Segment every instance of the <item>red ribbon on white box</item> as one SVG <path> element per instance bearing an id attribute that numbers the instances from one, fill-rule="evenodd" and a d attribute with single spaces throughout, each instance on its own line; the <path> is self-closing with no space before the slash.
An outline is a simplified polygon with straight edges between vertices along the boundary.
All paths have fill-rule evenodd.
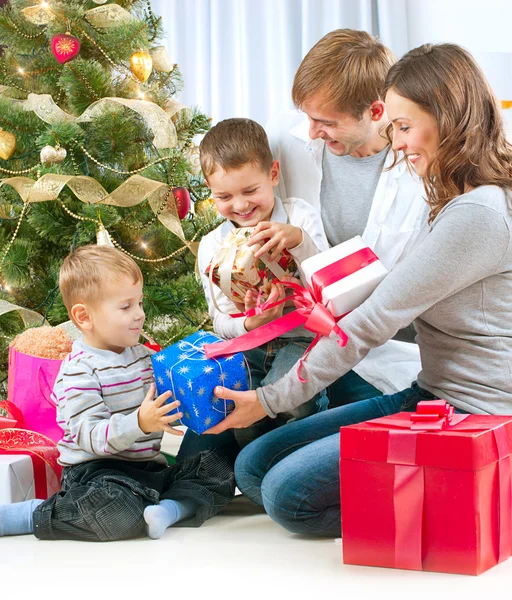
<path id="1" fill-rule="evenodd" d="M 0 454 L 20 454 L 29 455 L 32 461 L 34 470 L 35 498 L 46 499 L 52 494 L 58 491 L 58 487 L 49 489 L 46 471 L 46 466 L 50 467 L 56 477 L 56 482 L 60 482 L 62 472 L 62 468 L 57 461 L 59 454 L 56 444 L 54 441 L 39 433 L 22 429 L 12 428 L 0 429 Z"/>
<path id="2" fill-rule="evenodd" d="M 348 340 L 347 336 L 336 322 L 346 315 L 333 316 L 322 303 L 322 289 L 348 276 L 379 259 L 370 248 L 363 248 L 321 269 L 313 274 L 311 285 L 305 288 L 292 282 L 279 282 L 295 291 L 289 298 L 295 303 L 296 310 L 239 337 L 216 344 L 208 344 L 204 346 L 205 353 L 208 358 L 250 350 L 282 335 L 302 325 L 306 329 L 313 332 L 316 336 L 309 346 L 299 364 L 297 372 L 300 380 L 305 381 L 300 374 L 301 367 L 308 355 L 322 337 L 327 337 L 333 334 L 337 336 L 337 342 L 340 347 L 346 346 Z M 262 305 L 259 310 L 269 309 L 281 302 Z M 232 317 L 249 316 L 253 313 L 238 313 Z"/>

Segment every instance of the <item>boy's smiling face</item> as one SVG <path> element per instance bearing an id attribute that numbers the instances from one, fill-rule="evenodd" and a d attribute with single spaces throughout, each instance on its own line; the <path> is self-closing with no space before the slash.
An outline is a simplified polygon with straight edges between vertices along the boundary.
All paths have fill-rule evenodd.
<path id="1" fill-rule="evenodd" d="M 252 162 L 247 163 L 236 169 L 231 168 L 226 170 L 219 168 L 208 177 L 208 183 L 213 195 L 217 209 L 221 215 L 240 227 L 254 227 L 262 221 L 269 221 L 274 207 L 274 188 L 279 182 L 279 161 L 274 161 L 269 171 L 265 172 L 259 164 Z"/>

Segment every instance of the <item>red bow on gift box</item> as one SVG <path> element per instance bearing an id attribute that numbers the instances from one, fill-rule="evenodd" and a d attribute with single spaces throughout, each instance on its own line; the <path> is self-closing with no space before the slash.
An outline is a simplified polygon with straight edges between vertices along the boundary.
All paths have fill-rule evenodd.
<path id="1" fill-rule="evenodd" d="M 403 418 L 384 417 L 368 421 L 373 425 L 389 427 L 387 462 L 395 466 L 394 497 L 395 527 L 395 567 L 422 570 L 422 526 L 424 499 L 424 467 L 416 463 L 416 455 L 418 434 L 428 434 L 447 430 L 480 432 L 486 431 L 489 427 L 474 424 L 468 420 L 469 414 L 455 414 L 454 408 L 444 400 L 418 402 L 416 413 L 411 413 Z M 509 446 L 505 430 L 502 426 L 491 429 L 498 456 L 497 498 L 498 524 L 498 563 L 512 554 L 512 507 L 511 484 L 512 478 Z M 402 515 L 408 515 L 405 520 Z"/>
<path id="2" fill-rule="evenodd" d="M 418 403 L 416 413 L 411 413 L 411 430 L 429 430 L 436 431 L 444 429 L 452 424 L 454 413 L 454 407 L 450 405 L 444 400 L 437 400 L 433 401 L 423 401 Z M 464 419 L 458 419 L 459 422 Z"/>
<path id="3" fill-rule="evenodd" d="M 233 317 L 249 316 L 260 313 L 290 299 L 295 303 L 296 310 L 239 337 L 222 343 L 204 346 L 205 354 L 208 358 L 250 350 L 282 335 L 287 332 L 301 326 L 317 335 L 307 349 L 298 366 L 298 373 L 300 381 L 305 381 L 300 375 L 300 369 L 307 356 L 322 337 L 328 337 L 332 334 L 336 334 L 339 347 L 347 345 L 348 337 L 338 325 L 337 321 L 346 315 L 333 316 L 322 303 L 322 289 L 352 274 L 379 259 L 370 248 L 363 248 L 321 269 L 313 274 L 311 286 L 305 288 L 292 282 L 283 281 L 279 283 L 294 290 L 293 295 L 283 300 L 271 303 L 267 302 L 253 310 L 246 313 L 236 313 Z"/>

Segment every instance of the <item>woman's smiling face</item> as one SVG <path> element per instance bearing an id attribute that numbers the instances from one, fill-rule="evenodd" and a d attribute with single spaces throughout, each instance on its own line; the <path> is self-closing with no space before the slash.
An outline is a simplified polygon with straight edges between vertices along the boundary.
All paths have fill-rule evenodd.
<path id="1" fill-rule="evenodd" d="M 412 166 L 420 177 L 426 177 L 428 167 L 438 150 L 439 146 L 439 130 L 435 117 L 422 109 L 414 102 L 397 94 L 392 87 L 387 93 L 385 100 L 388 117 L 393 127 L 393 140 L 392 145 L 394 150 L 403 152 Z"/>

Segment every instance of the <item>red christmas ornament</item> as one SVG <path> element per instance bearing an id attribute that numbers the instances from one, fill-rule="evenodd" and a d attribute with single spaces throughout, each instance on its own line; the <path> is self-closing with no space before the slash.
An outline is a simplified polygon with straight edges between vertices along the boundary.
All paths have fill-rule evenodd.
<path id="1" fill-rule="evenodd" d="M 184 219 L 188 213 L 190 209 L 191 202 L 190 195 L 187 189 L 183 187 L 172 188 L 172 192 L 174 197 L 177 210 L 180 220 Z"/>
<path id="2" fill-rule="evenodd" d="M 67 33 L 65 34 L 59 34 L 52 37 L 51 44 L 51 49 L 53 54 L 59 63 L 63 64 L 72 60 L 77 56 L 80 50 L 80 43 L 79 39 Z"/>

